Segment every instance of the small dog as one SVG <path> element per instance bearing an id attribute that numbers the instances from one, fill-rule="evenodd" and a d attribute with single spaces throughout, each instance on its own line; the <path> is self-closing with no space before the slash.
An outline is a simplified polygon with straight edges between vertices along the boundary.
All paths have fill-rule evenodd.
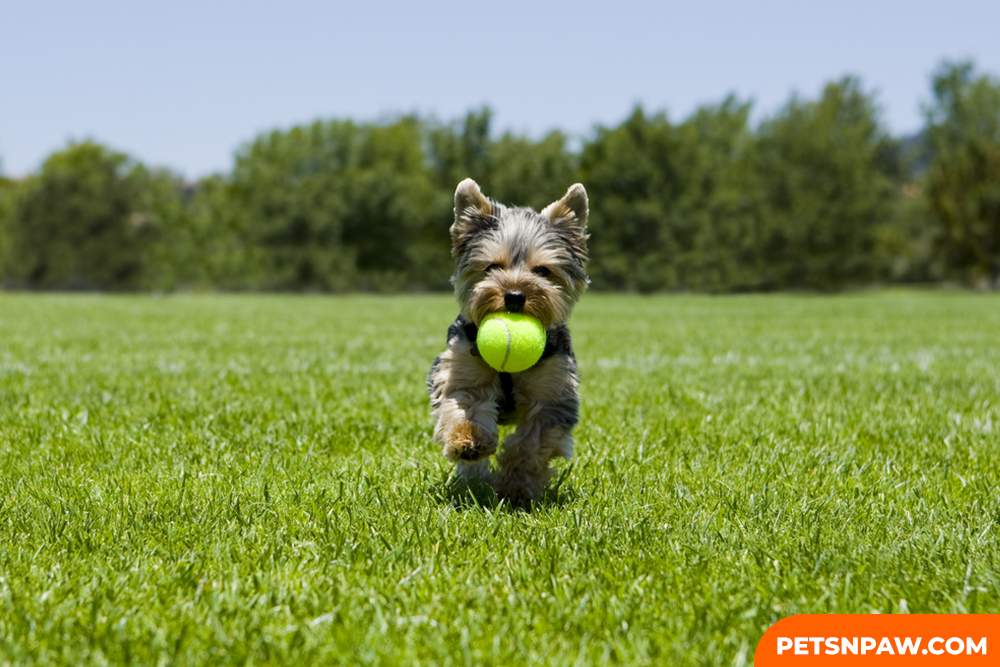
<path id="1" fill-rule="evenodd" d="M 578 419 L 578 374 L 566 320 L 586 288 L 588 195 L 581 184 L 572 185 L 563 197 L 538 213 L 527 207 L 506 207 L 484 196 L 476 182 L 466 178 L 455 192 L 454 222 L 451 227 L 452 253 L 458 263 L 452 279 L 461 313 L 448 329 L 448 349 L 434 360 L 427 382 L 436 423 L 434 439 L 444 444 L 444 456 L 456 463 L 459 478 L 489 482 L 500 496 L 520 505 L 540 500 L 553 471 L 549 462 L 556 457 L 572 458 L 572 430 Z M 481 359 L 476 346 L 477 328 L 486 315 L 501 311 L 527 314 L 539 319 L 548 332 L 544 351 L 538 364 L 521 373 L 499 373 Z M 498 424 L 517 424 L 497 456 L 498 471 L 491 471 L 489 458 L 498 448 Z"/>

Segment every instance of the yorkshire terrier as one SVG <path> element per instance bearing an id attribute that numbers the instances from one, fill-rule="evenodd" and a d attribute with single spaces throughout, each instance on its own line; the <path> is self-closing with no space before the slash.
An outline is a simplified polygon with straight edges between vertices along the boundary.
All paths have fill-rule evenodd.
<path id="1" fill-rule="evenodd" d="M 476 182 L 468 178 L 459 184 L 455 194 L 454 222 L 450 230 L 456 269 L 452 279 L 461 313 L 448 329 L 446 350 L 434 360 L 427 382 L 436 423 L 434 438 L 443 444 L 443 455 L 456 464 L 459 478 L 490 483 L 499 496 L 519 505 L 540 500 L 554 471 L 549 464 L 555 457 L 571 458 L 573 453 L 572 430 L 578 419 L 578 374 L 566 320 L 586 288 L 588 195 L 581 184 L 572 185 L 563 197 L 538 213 L 527 207 L 506 207 L 484 196 Z M 497 372 L 482 359 L 476 346 L 478 326 L 487 315 L 502 311 L 528 314 L 540 320 L 547 332 L 545 350 L 536 365 L 520 373 Z M 491 470 L 490 457 L 497 452 L 499 424 L 516 424 L 496 458 L 498 470 Z"/>

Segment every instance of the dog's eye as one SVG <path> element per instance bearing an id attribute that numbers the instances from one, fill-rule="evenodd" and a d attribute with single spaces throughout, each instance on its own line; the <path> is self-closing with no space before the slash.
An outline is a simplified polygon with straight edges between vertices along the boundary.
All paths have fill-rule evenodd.
<path id="1" fill-rule="evenodd" d="M 488 273 L 501 268 L 500 264 L 494 263 L 485 268 L 485 272 Z"/>
<path id="2" fill-rule="evenodd" d="M 549 276 L 551 272 L 547 267 L 543 266 L 537 266 L 532 269 L 533 273 L 543 278 Z"/>

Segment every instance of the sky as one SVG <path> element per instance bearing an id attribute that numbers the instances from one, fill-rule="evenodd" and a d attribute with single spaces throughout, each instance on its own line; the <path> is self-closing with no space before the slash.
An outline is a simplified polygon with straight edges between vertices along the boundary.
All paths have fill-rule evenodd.
<path id="1" fill-rule="evenodd" d="M 538 136 L 557 128 L 577 138 L 590 136 L 597 125 L 618 125 L 638 103 L 680 121 L 700 105 L 720 102 L 729 92 L 753 103 L 755 122 L 777 112 L 794 92 L 807 99 L 818 97 L 824 83 L 848 74 L 859 76 L 866 90 L 874 91 L 888 129 L 899 136 L 913 133 L 922 126 L 921 105 L 929 100 L 930 75 L 942 59 L 974 59 L 980 70 L 1000 76 L 1000 3 L 996 0 L 808 2 L 804 1 L 590 2 L 459 2 L 428 0 L 421 2 L 219 1 L 73 2 L 0 0 L 0 172 L 17 177 L 36 171 L 47 155 L 71 142 L 92 138 L 152 165 L 167 167 L 189 178 L 230 170 L 236 150 L 262 132 L 331 117 L 373 122 L 412 112 L 450 121 L 486 104 L 494 110 L 494 129 Z"/>

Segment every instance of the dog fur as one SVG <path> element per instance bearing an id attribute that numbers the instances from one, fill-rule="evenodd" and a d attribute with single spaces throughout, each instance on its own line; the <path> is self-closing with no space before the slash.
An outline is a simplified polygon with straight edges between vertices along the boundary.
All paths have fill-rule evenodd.
<path id="1" fill-rule="evenodd" d="M 461 313 L 448 329 L 447 349 L 435 359 L 427 380 L 435 422 L 434 438 L 443 445 L 444 456 L 456 464 L 459 477 L 491 484 L 499 496 L 519 504 L 540 500 L 553 473 L 550 463 L 555 457 L 571 458 L 573 451 L 572 430 L 578 419 L 578 374 L 566 320 L 589 283 L 586 271 L 588 199 L 583 185 L 573 184 L 562 198 L 538 212 L 526 207 L 506 207 L 484 196 L 475 181 L 466 178 L 457 188 L 451 238 L 456 267 L 452 280 Z M 485 316 L 498 311 L 523 312 L 540 320 L 547 331 L 546 347 L 538 364 L 520 373 L 499 373 L 481 359 L 475 344 L 479 324 Z M 491 470 L 490 457 L 497 452 L 499 424 L 517 424 L 496 456 L 497 470 Z"/>

